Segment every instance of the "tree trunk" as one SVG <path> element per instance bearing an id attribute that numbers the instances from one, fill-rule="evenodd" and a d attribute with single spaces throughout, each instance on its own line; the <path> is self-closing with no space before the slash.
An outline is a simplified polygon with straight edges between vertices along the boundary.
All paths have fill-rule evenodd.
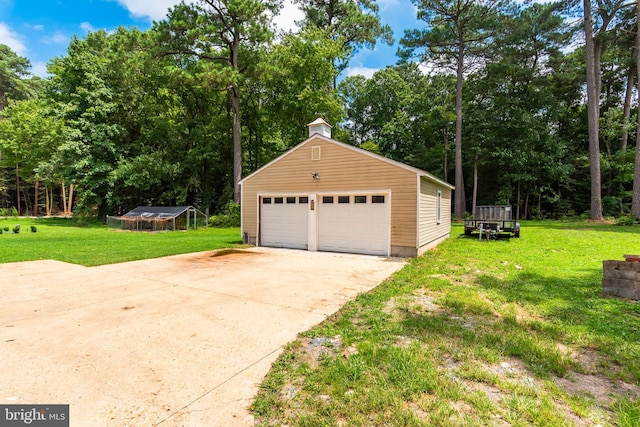
<path id="1" fill-rule="evenodd" d="M 538 203 L 537 207 L 538 215 L 538 219 L 542 219 L 541 208 L 541 192 L 542 194 L 541 190 L 538 195 Z"/>
<path id="2" fill-rule="evenodd" d="M 240 92 L 238 84 L 234 82 L 231 87 L 233 118 L 233 174 L 234 196 L 234 200 L 237 204 L 241 202 L 240 185 L 240 181 L 242 177 L 242 153 L 241 130 L 240 103 Z M 231 63 L 233 69 L 238 71 L 238 57 L 240 46 L 240 40 L 238 31 L 234 31 L 234 42 L 230 45 Z"/>
<path id="3" fill-rule="evenodd" d="M 73 200 L 74 186 L 75 185 L 71 184 L 69 186 L 69 193 L 67 203 L 67 212 L 66 210 L 65 214 L 72 214 L 73 204 Z"/>
<path id="4" fill-rule="evenodd" d="M 521 195 L 521 188 L 520 181 L 518 181 L 517 184 L 517 195 L 516 214 L 516 220 L 520 220 L 520 207 L 521 201 L 520 203 Z"/>
<path id="5" fill-rule="evenodd" d="M 38 217 L 39 209 L 38 210 L 39 198 L 39 182 L 37 179 L 35 183 L 34 198 L 34 203 L 32 213 L 33 216 Z"/>
<path id="6" fill-rule="evenodd" d="M 20 186 L 19 169 L 19 165 L 16 164 L 16 204 L 18 216 L 22 215 L 21 214 L 21 205 Z"/>
<path id="7" fill-rule="evenodd" d="M 633 66 L 630 66 L 627 75 L 627 83 L 626 87 L 624 104 L 623 113 L 623 122 L 624 126 L 620 149 L 622 151 L 626 151 L 628 143 L 628 129 L 630 116 L 631 106 L 632 93 L 633 91 L 635 71 Z"/>
<path id="8" fill-rule="evenodd" d="M 594 66 L 593 66 L 595 81 L 595 91 L 598 98 L 598 117 L 599 115 L 599 98 L 602 93 L 602 76 L 601 61 L 602 55 L 604 48 L 604 41 L 600 38 L 595 38 L 592 34 Z"/>
<path id="9" fill-rule="evenodd" d="M 233 120 L 233 152 L 234 164 L 233 171 L 234 177 L 233 181 L 234 185 L 234 200 L 236 203 L 240 203 L 240 181 L 242 177 L 242 156 L 241 133 L 240 110 L 240 102 L 239 89 L 235 84 L 232 88 L 232 98 Z"/>
<path id="10" fill-rule="evenodd" d="M 638 114 L 636 146 L 634 173 L 632 202 L 632 213 L 635 217 L 640 219 L 640 98 L 638 101 Z M 636 65 L 639 77 L 637 83 L 638 94 L 640 91 L 640 31 L 638 31 L 636 39 Z M 637 7 L 636 12 L 638 20 L 637 22 L 640 22 L 640 2 L 637 2 Z"/>
<path id="11" fill-rule="evenodd" d="M 445 128 L 444 131 L 444 181 L 448 183 L 448 129 Z"/>
<path id="12" fill-rule="evenodd" d="M 66 214 L 67 210 L 67 204 L 66 189 L 64 181 L 62 181 L 61 186 L 61 191 L 63 210 L 63 214 Z"/>
<path id="13" fill-rule="evenodd" d="M 459 29 L 457 65 L 456 100 L 456 129 L 455 152 L 455 201 L 454 216 L 457 218 L 463 218 L 466 209 L 462 157 L 462 97 L 463 81 L 464 77 L 463 73 L 464 69 L 464 44 L 461 32 L 463 30 Z"/>
<path id="14" fill-rule="evenodd" d="M 556 212 L 555 217 L 556 219 L 560 219 L 561 215 L 561 206 L 562 196 L 562 192 L 561 187 L 559 182 L 558 185 L 557 192 L 558 196 L 558 200 L 556 204 Z"/>
<path id="15" fill-rule="evenodd" d="M 477 204 L 477 194 L 478 172 L 478 154 L 476 150 L 474 161 L 473 185 L 472 207 L 472 212 L 475 216 L 475 211 Z"/>
<path id="16" fill-rule="evenodd" d="M 51 193 L 50 195 L 50 190 L 49 186 L 45 183 L 45 215 L 47 216 L 51 216 L 51 201 L 53 198 L 53 194 Z"/>
<path id="17" fill-rule="evenodd" d="M 593 32 L 590 0 L 583 0 L 584 6 L 584 19 L 586 59 L 587 101 L 589 146 L 591 189 L 591 199 L 590 218 L 596 220 L 603 219 L 601 195 L 600 160 L 599 137 L 599 97 L 597 91 Z"/>
<path id="18" fill-rule="evenodd" d="M 21 186 L 22 198 L 24 201 L 25 206 L 24 207 L 25 210 L 23 212 L 25 216 L 28 216 L 32 210 L 30 195 L 28 191 L 28 183 L 27 186 Z"/>
<path id="19" fill-rule="evenodd" d="M 606 169 L 606 173 L 607 177 L 605 185 L 606 189 L 605 193 L 606 197 L 610 197 L 613 191 L 613 167 L 611 166 L 613 163 L 612 145 L 611 140 L 608 135 L 603 138 L 603 142 L 605 146 L 607 159 L 609 165 Z M 601 178 L 603 175 L 601 172 Z"/>

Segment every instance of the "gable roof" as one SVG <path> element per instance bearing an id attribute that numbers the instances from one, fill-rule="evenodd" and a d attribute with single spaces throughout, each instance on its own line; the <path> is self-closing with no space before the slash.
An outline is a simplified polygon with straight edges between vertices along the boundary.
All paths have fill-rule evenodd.
<path id="1" fill-rule="evenodd" d="M 249 179 L 263 170 L 301 148 L 317 138 L 335 145 L 348 149 L 384 162 L 396 167 L 404 169 L 414 173 L 420 177 L 424 177 L 435 183 L 448 188 L 454 190 L 454 186 L 444 181 L 425 171 L 368 151 L 318 134 L 314 134 L 305 140 L 276 158 L 255 171 L 240 181 L 241 185 L 245 180 Z"/>

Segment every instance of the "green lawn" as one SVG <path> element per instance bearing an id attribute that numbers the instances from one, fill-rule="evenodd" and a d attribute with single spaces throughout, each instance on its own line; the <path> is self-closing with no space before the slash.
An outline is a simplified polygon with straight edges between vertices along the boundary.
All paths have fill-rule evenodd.
<path id="1" fill-rule="evenodd" d="M 321 426 L 530 426 L 589 426 L 593 425 L 640 426 L 640 303 L 601 296 L 602 260 L 610 259 L 622 260 L 625 253 L 640 253 L 640 227 L 627 227 L 587 222 L 522 222 L 522 238 L 480 242 L 475 238 L 463 238 L 461 225 L 455 225 L 450 239 L 416 260 L 374 290 L 359 297 L 321 325 L 305 333 L 288 346 L 273 367 L 252 407 L 260 425 Z"/>
<path id="2" fill-rule="evenodd" d="M 9 232 L 4 231 L 0 236 L 0 263 L 49 259 L 63 261 L 87 266 L 91 266 L 195 252 L 236 246 L 241 243 L 240 232 L 238 228 L 217 229 L 213 228 L 185 231 L 149 233 L 145 232 L 132 232 L 107 229 L 105 225 L 100 223 L 57 218 L 36 219 L 20 218 L 0 218 L 0 228 L 9 227 Z M 21 226 L 20 234 L 13 234 L 12 230 L 17 223 Z M 32 225 L 37 227 L 35 234 L 29 230 Z"/>

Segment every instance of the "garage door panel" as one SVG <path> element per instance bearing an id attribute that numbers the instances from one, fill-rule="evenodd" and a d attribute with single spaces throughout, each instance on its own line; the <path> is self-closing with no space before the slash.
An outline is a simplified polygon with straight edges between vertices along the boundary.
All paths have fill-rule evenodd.
<path id="1" fill-rule="evenodd" d="M 299 203 L 300 198 L 296 197 L 294 202 L 287 203 L 287 197 L 263 197 L 261 205 L 261 246 L 303 249 L 308 249 L 308 203 Z M 274 203 L 277 201 L 282 201 L 282 203 Z"/>
<path id="2" fill-rule="evenodd" d="M 355 199 L 353 193 L 349 198 L 349 203 L 338 203 L 338 196 L 333 196 L 333 203 L 328 203 L 324 197 L 320 198 L 318 218 L 318 248 L 322 250 L 340 252 L 387 255 L 389 248 L 389 215 L 388 196 L 384 198 L 385 203 L 371 203 L 372 195 L 366 195 L 366 203 L 354 203 Z"/>

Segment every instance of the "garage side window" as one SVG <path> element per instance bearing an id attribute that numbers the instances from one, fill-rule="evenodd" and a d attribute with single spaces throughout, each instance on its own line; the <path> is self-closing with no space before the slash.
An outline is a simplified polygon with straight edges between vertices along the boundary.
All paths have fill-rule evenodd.
<path id="1" fill-rule="evenodd" d="M 323 196 L 322 198 L 322 202 L 327 204 L 334 203 L 334 197 L 332 196 Z"/>
<path id="2" fill-rule="evenodd" d="M 264 205 L 265 204 L 270 204 L 272 203 L 272 199 L 270 197 L 266 197 L 262 199 Z"/>
<path id="3" fill-rule="evenodd" d="M 436 215 L 437 223 L 440 224 L 441 222 L 441 207 L 442 193 L 439 189 L 437 192 L 437 198 Z"/>
<path id="4" fill-rule="evenodd" d="M 308 204 L 308 199 L 310 198 L 306 197 L 299 197 L 298 200 L 299 204 Z"/>
<path id="5" fill-rule="evenodd" d="M 376 204 L 376 203 L 380 204 L 381 203 L 385 203 L 385 196 L 383 195 L 376 195 L 372 196 L 372 203 Z"/>
<path id="6" fill-rule="evenodd" d="M 274 199 L 274 203 L 277 204 L 283 204 L 284 200 L 283 197 L 275 197 Z"/>
<path id="7" fill-rule="evenodd" d="M 342 204 L 346 204 L 350 203 L 350 196 L 338 196 L 338 203 Z"/>
<path id="8" fill-rule="evenodd" d="M 359 204 L 366 204 L 367 200 L 367 196 L 361 196 L 358 195 L 354 196 L 354 203 Z"/>
<path id="9" fill-rule="evenodd" d="M 287 197 L 286 200 L 287 204 L 295 204 L 296 202 L 296 197 Z"/>

